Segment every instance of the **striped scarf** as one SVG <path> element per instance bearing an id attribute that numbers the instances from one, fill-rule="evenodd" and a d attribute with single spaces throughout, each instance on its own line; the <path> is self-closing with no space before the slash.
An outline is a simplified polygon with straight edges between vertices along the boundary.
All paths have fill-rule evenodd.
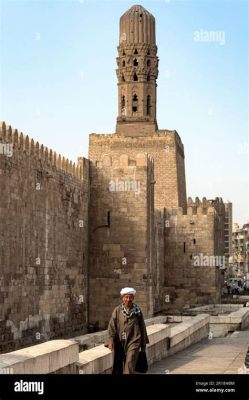
<path id="1" fill-rule="evenodd" d="M 133 302 L 133 306 L 128 312 L 126 309 L 123 303 L 122 303 L 120 307 L 121 309 L 122 314 L 128 319 L 132 317 L 132 315 L 140 315 L 141 313 L 141 311 L 138 305 L 134 303 Z"/>

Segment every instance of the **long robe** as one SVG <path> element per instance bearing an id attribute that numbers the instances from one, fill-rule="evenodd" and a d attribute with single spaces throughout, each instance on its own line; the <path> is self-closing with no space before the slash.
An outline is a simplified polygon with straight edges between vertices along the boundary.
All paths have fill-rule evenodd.
<path id="1" fill-rule="evenodd" d="M 132 374 L 134 373 L 140 347 L 145 349 L 147 343 L 149 343 L 143 316 L 142 311 L 138 314 L 134 314 L 129 318 L 122 314 L 121 306 L 117 306 L 113 312 L 108 327 L 108 336 L 105 343 L 106 348 L 110 344 L 114 344 L 114 355 L 113 374 Z M 126 340 L 122 336 L 123 332 L 125 332 Z"/>

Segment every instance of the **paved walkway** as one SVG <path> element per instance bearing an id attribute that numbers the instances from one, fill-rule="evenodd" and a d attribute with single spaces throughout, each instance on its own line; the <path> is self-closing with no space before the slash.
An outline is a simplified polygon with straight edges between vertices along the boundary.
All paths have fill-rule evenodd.
<path id="1" fill-rule="evenodd" d="M 152 365 L 149 369 L 148 374 L 163 374 L 167 373 L 174 374 L 230 374 L 247 373 L 244 364 L 245 356 L 249 343 L 249 330 L 243 331 L 236 331 L 226 337 L 222 338 L 205 339 L 172 356 L 170 356 Z"/>

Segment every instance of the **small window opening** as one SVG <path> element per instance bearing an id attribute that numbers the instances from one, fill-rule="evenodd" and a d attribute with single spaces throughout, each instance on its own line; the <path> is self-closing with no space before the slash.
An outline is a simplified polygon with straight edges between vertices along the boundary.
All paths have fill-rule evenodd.
<path id="1" fill-rule="evenodd" d="M 133 64 L 134 66 L 138 66 L 138 60 L 136 59 L 134 59 Z"/>
<path id="2" fill-rule="evenodd" d="M 150 81 L 150 75 L 147 75 L 147 81 Z"/>
<path id="3" fill-rule="evenodd" d="M 125 61 L 123 61 L 122 64 L 123 67 L 125 67 Z"/>
<path id="4" fill-rule="evenodd" d="M 151 97 L 149 94 L 147 97 L 147 115 L 150 115 L 151 113 Z"/>
<path id="5" fill-rule="evenodd" d="M 136 72 L 133 77 L 133 81 L 138 81 L 138 78 Z"/>
<path id="6" fill-rule="evenodd" d="M 193 239 L 193 243 L 195 246 L 196 242 L 196 239 Z"/>
<path id="7" fill-rule="evenodd" d="M 151 61 L 149 60 L 147 60 L 147 66 L 150 66 L 151 65 Z"/>
<path id="8" fill-rule="evenodd" d="M 138 50 L 136 49 L 135 48 L 134 54 L 138 54 Z"/>
<path id="9" fill-rule="evenodd" d="M 134 95 L 133 97 L 132 106 L 132 110 L 133 112 L 137 112 L 138 108 L 138 99 L 137 95 Z"/>
<path id="10" fill-rule="evenodd" d="M 125 96 L 122 96 L 121 105 L 122 109 L 125 108 Z"/>
<path id="11" fill-rule="evenodd" d="M 184 248 L 183 249 L 185 254 L 186 250 L 186 243 L 184 241 L 184 247 L 183 245 Z"/>

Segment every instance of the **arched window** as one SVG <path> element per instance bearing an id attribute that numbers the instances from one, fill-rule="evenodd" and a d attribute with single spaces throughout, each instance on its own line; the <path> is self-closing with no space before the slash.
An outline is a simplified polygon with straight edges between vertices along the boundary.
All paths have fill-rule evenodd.
<path id="1" fill-rule="evenodd" d="M 150 115 L 151 113 L 151 97 L 149 94 L 147 97 L 147 115 Z"/>
<path id="2" fill-rule="evenodd" d="M 139 60 L 135 59 L 133 61 L 133 66 L 138 66 L 138 61 Z"/>
<path id="3" fill-rule="evenodd" d="M 125 78 L 123 73 L 122 76 L 122 81 L 125 82 Z"/>
<path id="4" fill-rule="evenodd" d="M 135 48 L 134 54 L 138 54 L 138 50 L 136 49 Z"/>
<path id="5" fill-rule="evenodd" d="M 147 77 L 147 81 L 150 81 L 150 75 L 148 73 Z"/>
<path id="6" fill-rule="evenodd" d="M 138 108 L 138 98 L 136 94 L 134 96 L 133 94 L 132 106 L 132 110 L 133 112 L 137 112 Z"/>
<path id="7" fill-rule="evenodd" d="M 123 61 L 122 64 L 123 67 L 125 67 L 125 61 Z"/>
<path id="8" fill-rule="evenodd" d="M 150 50 L 148 48 L 147 55 L 150 55 Z"/>
<path id="9" fill-rule="evenodd" d="M 122 96 L 121 103 L 122 110 L 125 106 L 125 96 Z"/>
<path id="10" fill-rule="evenodd" d="M 122 115 L 125 115 L 126 114 L 125 103 L 125 96 L 122 96 L 121 99 L 121 111 Z"/>
<path id="11" fill-rule="evenodd" d="M 149 60 L 147 60 L 147 66 L 150 66 L 151 65 L 151 61 Z"/>
<path id="12" fill-rule="evenodd" d="M 138 77 L 136 73 L 134 73 L 133 77 L 133 81 L 138 81 Z"/>
<path id="13" fill-rule="evenodd" d="M 122 55 L 123 54 L 124 57 L 126 54 L 124 50 L 123 51 Z"/>

